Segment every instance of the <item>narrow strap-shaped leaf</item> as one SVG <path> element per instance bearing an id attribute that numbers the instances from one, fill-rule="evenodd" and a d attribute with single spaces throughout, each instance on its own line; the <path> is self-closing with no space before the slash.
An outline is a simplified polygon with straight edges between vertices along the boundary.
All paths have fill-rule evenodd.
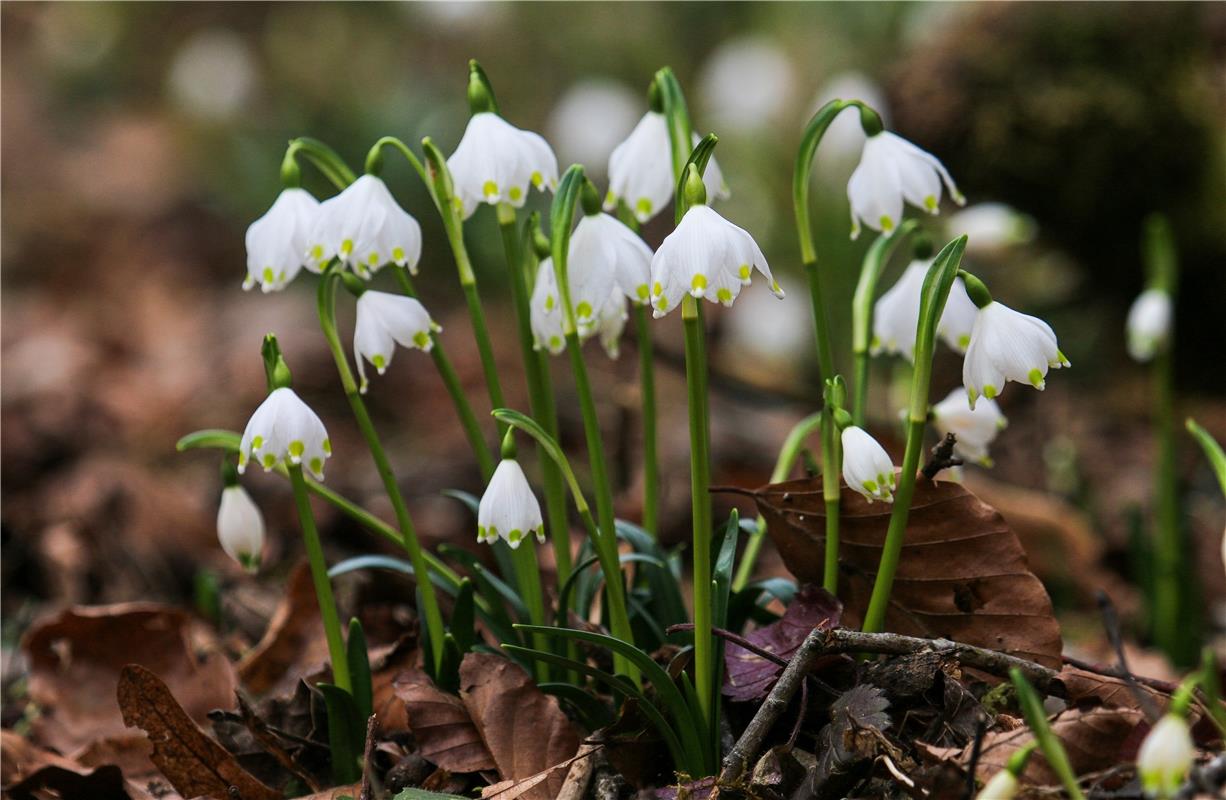
<path id="1" fill-rule="evenodd" d="M 502 603 L 509 604 L 518 619 L 528 619 L 526 607 L 516 591 L 501 579 L 493 574 L 480 563 L 475 555 L 461 548 L 445 544 L 438 547 L 440 553 L 461 563 L 471 574 L 483 596 L 490 604 Z"/>
<path id="2" fill-rule="evenodd" d="M 467 507 L 476 518 L 479 508 L 479 498 L 468 492 L 456 489 L 446 489 L 441 492 L 442 495 L 459 501 Z"/>
<path id="3" fill-rule="evenodd" d="M 353 697 L 343 689 L 333 684 L 321 683 L 316 684 L 324 698 L 328 719 L 328 731 L 333 779 L 338 785 L 356 782 L 362 775 L 357 761 L 364 749 L 364 727 L 360 721 Z"/>
<path id="4" fill-rule="evenodd" d="M 548 682 L 538 684 L 537 688 L 546 694 L 554 696 L 569 703 L 577 712 L 586 728 L 590 730 L 597 730 L 613 723 L 614 718 L 609 708 L 606 704 L 583 689 L 570 683 L 559 683 Z"/>
<path id="5" fill-rule="evenodd" d="M 366 639 L 360 621 L 355 617 L 350 620 L 346 650 L 352 686 L 352 696 L 357 716 L 364 730 L 365 722 L 373 712 L 373 688 L 371 670 Z"/>
<path id="6" fill-rule="evenodd" d="M 461 581 L 461 585 L 454 604 L 449 624 L 449 631 L 453 636 L 462 654 L 468 652 L 476 640 L 475 621 L 474 585 L 471 579 L 466 578 Z"/>

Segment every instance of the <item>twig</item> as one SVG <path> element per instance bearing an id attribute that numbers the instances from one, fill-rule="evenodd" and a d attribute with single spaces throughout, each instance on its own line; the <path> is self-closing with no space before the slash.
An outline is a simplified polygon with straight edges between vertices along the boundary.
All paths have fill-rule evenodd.
<path id="1" fill-rule="evenodd" d="M 799 647 L 736 744 L 725 757 L 720 778 L 720 783 L 735 783 L 744 773 L 749 763 L 757 754 L 766 735 L 787 708 L 792 698 L 802 683 L 802 679 L 821 653 L 826 633 L 819 629 L 813 629 Z"/>
<path id="2" fill-rule="evenodd" d="M 1152 724 L 1158 719 L 1160 713 L 1150 694 L 1142 690 L 1132 673 L 1128 665 L 1122 637 L 1120 623 L 1117 611 L 1109 596 L 1103 590 L 1097 590 L 1096 595 L 1097 603 L 1103 618 L 1103 623 L 1110 643 L 1116 654 L 1118 663 L 1118 672 L 1148 720 Z"/>
<path id="3" fill-rule="evenodd" d="M 712 633 L 730 643 L 738 646 L 778 666 L 786 668 L 790 661 L 754 643 L 746 638 L 725 629 L 717 627 L 712 627 Z M 666 634 L 686 632 L 692 632 L 695 627 L 693 623 L 677 623 L 666 628 Z M 836 696 L 842 693 L 810 674 L 807 678 L 828 694 Z"/>
<path id="4" fill-rule="evenodd" d="M 956 443 L 956 435 L 950 432 L 945 434 L 941 442 L 932 448 L 932 457 L 921 470 L 921 474 L 928 480 L 933 480 L 940 471 L 946 468 L 963 465 L 963 460 L 953 455 L 953 450 Z"/>
<path id="5" fill-rule="evenodd" d="M 280 744 L 266 722 L 255 713 L 241 691 L 236 691 L 242 722 L 262 748 L 267 752 L 284 768 L 308 786 L 312 792 L 320 792 L 323 788 L 313 777 L 294 761 L 292 757 Z"/>
<path id="6" fill-rule="evenodd" d="M 374 769 L 373 761 L 376 737 L 376 715 L 372 714 L 367 722 L 361 786 L 358 800 L 374 800 L 374 791 L 372 786 Z"/>
<path id="7" fill-rule="evenodd" d="M 1201 796 L 1220 797 L 1226 786 L 1226 754 L 1219 754 L 1207 763 L 1201 766 L 1194 767 L 1190 772 L 1186 781 L 1174 795 L 1174 800 L 1189 800 Z"/>
<path id="8" fill-rule="evenodd" d="M 986 723 L 981 713 L 977 712 L 975 731 L 970 759 L 967 770 L 967 792 L 965 797 L 969 800 L 975 797 L 977 786 L 976 776 L 977 766 L 981 756 L 982 744 L 986 731 Z"/>

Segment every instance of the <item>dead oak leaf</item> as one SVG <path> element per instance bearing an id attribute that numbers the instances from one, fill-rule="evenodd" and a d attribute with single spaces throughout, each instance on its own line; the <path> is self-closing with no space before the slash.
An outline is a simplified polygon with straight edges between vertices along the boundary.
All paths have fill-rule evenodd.
<path id="1" fill-rule="evenodd" d="M 393 683 L 394 694 L 403 702 L 409 728 L 412 732 L 422 757 L 448 772 L 463 773 L 497 770 L 497 766 L 461 699 L 438 688 L 424 672 L 418 669 L 402 671 Z"/>
<path id="2" fill-rule="evenodd" d="M 237 667 L 238 675 L 249 690 L 258 695 L 269 693 L 281 695 L 293 692 L 299 679 L 306 677 L 329 663 L 327 645 L 313 583 L 307 564 L 304 560 L 293 568 L 284 594 L 261 640 L 246 654 Z"/>

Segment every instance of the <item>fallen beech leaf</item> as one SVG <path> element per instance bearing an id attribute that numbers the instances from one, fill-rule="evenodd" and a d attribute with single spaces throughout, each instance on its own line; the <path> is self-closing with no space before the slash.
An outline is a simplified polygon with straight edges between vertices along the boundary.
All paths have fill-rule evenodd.
<path id="1" fill-rule="evenodd" d="M 55 765 L 48 765 L 38 770 L 19 783 L 6 789 L 6 796 L 16 800 L 34 800 L 39 797 L 46 797 L 48 791 L 53 792 L 52 796 L 68 798 L 72 797 L 89 798 L 93 800 L 131 800 L 121 770 L 116 765 L 106 765 L 86 772 Z"/>
<path id="2" fill-rule="evenodd" d="M 1041 582 L 1029 571 L 1021 544 L 998 513 L 955 482 L 935 483 L 918 480 L 884 628 L 893 632 L 928 637 L 940 637 L 1008 653 L 1059 669 L 1062 643 L 1051 602 Z M 758 506 L 786 566 L 801 581 L 820 582 L 823 575 L 825 516 L 820 479 L 804 479 L 766 486 L 755 492 Z M 844 487 L 841 496 L 840 583 L 838 596 L 844 603 L 844 622 L 859 623 L 867 606 L 893 506 L 886 503 L 869 503 L 861 495 Z"/>
<path id="3" fill-rule="evenodd" d="M 233 786 L 244 800 L 280 800 L 281 795 L 246 772 L 227 751 L 201 731 L 177 702 L 167 686 L 154 673 L 134 663 L 122 669 L 116 694 L 125 724 L 131 727 L 138 727 L 146 733 L 153 745 L 152 760 L 180 794 L 186 797 L 208 796 L 222 798 L 231 796 L 230 790 Z"/>
<path id="4" fill-rule="evenodd" d="M 393 683 L 393 691 L 404 704 L 410 729 L 423 757 L 448 772 L 473 772 L 495 770 L 497 766 L 460 698 L 439 690 L 422 670 L 414 669 L 402 672 Z"/>
<path id="5" fill-rule="evenodd" d="M 506 659 L 495 655 L 471 652 L 465 655 L 460 668 L 461 698 L 504 780 L 522 782 L 573 758 L 579 748 L 579 735 L 554 698 L 540 692 L 522 668 Z M 553 769 L 545 781 L 522 795 L 531 800 L 551 800 L 557 796 L 565 779 L 565 771 Z"/>
<path id="6" fill-rule="evenodd" d="M 34 726 L 33 738 L 62 752 L 71 752 L 98 740 L 129 736 L 113 700 L 115 684 L 125 664 L 138 663 L 163 676 L 192 719 L 205 720 L 210 709 L 233 704 L 234 675 L 227 658 L 214 646 L 210 635 L 183 610 L 150 603 L 132 603 L 106 606 L 70 608 L 34 625 L 21 642 L 30 664 L 29 697 L 45 710 Z M 206 656 L 198 658 L 193 637 L 204 642 Z"/>
<path id="7" fill-rule="evenodd" d="M 407 715 L 404 702 L 396 695 L 395 682 L 404 670 L 414 666 L 418 656 L 416 635 L 404 635 L 392 644 L 369 649 L 369 656 L 372 672 L 372 705 L 380 731 L 386 733 L 408 730 Z"/>
<path id="8" fill-rule="evenodd" d="M 1111 708 L 1120 708 L 1143 710 L 1137 696 L 1123 679 L 1096 673 L 1066 664 L 1061 671 L 1058 679 L 1064 685 L 1069 704 L 1078 706 L 1090 704 Z M 1140 691 L 1151 698 L 1154 706 L 1160 710 L 1164 710 L 1170 699 L 1169 695 L 1151 687 L 1138 685 Z"/>
<path id="9" fill-rule="evenodd" d="M 303 561 L 296 565 L 290 575 L 284 595 L 262 638 L 245 656 L 237 667 L 238 675 L 249 690 L 258 695 L 272 692 L 279 695 L 292 693 L 298 681 L 325 667 L 329 662 L 328 650 L 313 584 L 307 564 Z"/>
<path id="10" fill-rule="evenodd" d="M 787 661 L 794 654 L 809 633 L 815 628 L 828 629 L 838 624 L 841 611 L 839 601 L 818 585 L 806 584 L 800 588 L 780 619 L 750 633 L 744 638 Z M 782 667 L 736 644 L 727 643 L 725 652 L 726 678 L 723 693 L 733 701 L 747 701 L 760 699 L 766 696 L 782 671 Z"/>
<path id="11" fill-rule="evenodd" d="M 295 798 L 295 800 L 340 800 L 347 797 L 353 800 L 357 800 L 361 789 L 361 783 L 353 783 L 355 784 L 339 787 L 335 787 Z"/>

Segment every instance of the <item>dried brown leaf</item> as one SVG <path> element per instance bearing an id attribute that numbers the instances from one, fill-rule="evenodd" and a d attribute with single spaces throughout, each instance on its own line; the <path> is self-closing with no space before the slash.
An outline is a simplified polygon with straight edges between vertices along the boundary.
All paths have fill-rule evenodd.
<path id="1" fill-rule="evenodd" d="M 472 720 L 486 745 L 503 779 L 517 782 L 529 779 L 574 757 L 579 747 L 579 735 L 554 698 L 546 695 L 537 688 L 523 669 L 508 660 L 495 655 L 469 652 L 463 659 L 460 670 L 461 696 Z M 546 780 L 522 795 L 530 800 L 551 800 L 557 796 L 565 779 L 565 770 L 552 770 Z"/>
<path id="2" fill-rule="evenodd" d="M 1062 644 L 1051 602 L 1041 582 L 1030 571 L 1021 545 L 1000 514 L 956 483 L 935 484 L 921 479 L 917 484 L 884 628 L 903 634 L 945 638 L 1016 655 L 1059 669 Z M 820 582 L 823 575 L 825 516 L 820 479 L 804 479 L 766 486 L 756 492 L 759 509 L 768 521 L 768 530 L 788 569 L 802 581 Z M 871 503 L 844 486 L 841 497 L 839 598 L 845 603 L 844 622 L 853 624 L 863 617 L 881 554 L 892 506 L 884 503 Z"/>
<path id="3" fill-rule="evenodd" d="M 122 670 L 117 690 L 117 697 L 125 724 L 142 729 L 149 736 L 154 748 L 151 758 L 177 791 L 185 797 L 209 796 L 221 798 L 228 797 L 233 786 L 244 800 L 280 800 L 281 795 L 246 772 L 227 751 L 201 731 L 178 703 L 165 683 L 146 668 L 132 664 Z"/>
<path id="4" fill-rule="evenodd" d="M 393 683 L 395 693 L 405 706 L 409 726 L 423 757 L 445 770 L 459 773 L 495 770 L 497 766 L 460 697 L 441 691 L 422 670 L 413 669 L 402 672 Z"/>
<path id="5" fill-rule="evenodd" d="M 279 695 L 293 692 L 298 681 L 328 664 L 328 652 L 318 605 L 309 569 L 304 561 L 295 566 L 291 574 L 283 597 L 263 637 L 237 666 L 238 675 L 249 690 L 257 694 L 274 693 Z"/>

